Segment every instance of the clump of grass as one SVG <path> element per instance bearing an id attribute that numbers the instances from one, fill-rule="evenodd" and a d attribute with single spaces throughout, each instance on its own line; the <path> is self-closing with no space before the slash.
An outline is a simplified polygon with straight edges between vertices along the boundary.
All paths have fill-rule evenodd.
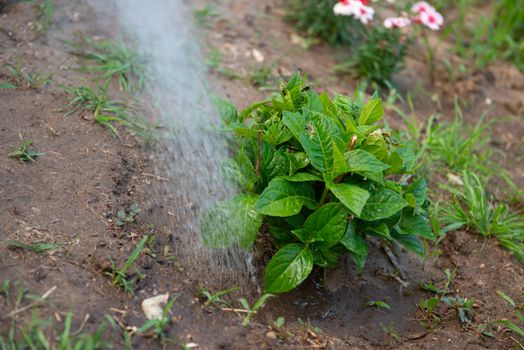
<path id="1" fill-rule="evenodd" d="M 135 134 L 145 139 L 152 138 L 152 126 L 143 117 L 130 113 L 127 105 L 123 102 L 110 100 L 107 94 L 107 88 L 98 87 L 97 90 L 83 86 L 75 88 L 65 87 L 64 91 L 69 95 L 67 104 L 62 111 L 67 111 L 65 117 L 79 111 L 86 113 L 92 113 L 93 121 L 107 128 L 114 137 L 119 135 L 116 125 L 120 125 L 126 127 Z"/>
<path id="2" fill-rule="evenodd" d="M 8 155 L 9 157 L 18 159 L 22 162 L 31 162 L 36 163 L 36 159 L 35 158 L 40 156 L 45 155 L 45 153 L 33 151 L 28 148 L 32 145 L 32 140 L 22 140 L 22 142 L 21 146 L 12 149 L 12 150 Z"/>
<path id="3" fill-rule="evenodd" d="M 104 81 L 107 87 L 112 79 L 116 78 L 121 89 L 128 93 L 135 92 L 139 93 L 145 87 L 146 63 L 147 59 L 131 49 L 121 40 L 114 42 L 107 40 L 96 42 L 89 39 L 84 39 L 79 43 L 67 43 L 74 48 L 73 54 L 83 58 L 93 65 L 80 69 L 97 75 L 95 81 L 99 82 Z"/>
<path id="4" fill-rule="evenodd" d="M 208 5 L 194 11 L 194 15 L 196 22 L 199 26 L 206 27 L 210 25 L 210 21 L 214 18 L 218 16 L 217 12 L 215 11 L 213 7 L 208 4 Z"/>
<path id="5" fill-rule="evenodd" d="M 16 64 L 7 64 L 6 67 L 11 75 L 15 85 L 22 88 L 39 89 L 44 88 L 52 82 L 53 74 L 52 72 L 46 72 L 46 73 L 39 71 L 30 71 L 25 68 L 19 60 Z"/>
<path id="6" fill-rule="evenodd" d="M 134 295 L 134 290 L 132 287 L 132 281 L 128 280 L 128 274 L 133 267 L 144 247 L 144 246 L 148 239 L 148 236 L 144 236 L 144 237 L 139 243 L 136 248 L 127 259 L 121 267 L 117 267 L 113 261 L 111 261 L 112 266 L 111 271 L 106 273 L 107 275 L 111 277 L 113 285 L 123 288 L 125 292 L 127 292 Z M 139 278 L 141 278 L 141 275 L 137 269 L 135 269 L 137 273 Z"/>
<path id="7" fill-rule="evenodd" d="M 465 171 L 462 176 L 463 188 L 459 189 L 451 187 L 445 187 L 453 196 L 452 202 L 442 207 L 440 211 L 441 217 L 441 221 L 445 226 L 444 231 L 456 230 L 462 228 L 476 232 L 485 237 L 493 237 L 497 238 L 501 245 L 512 252 L 518 260 L 524 264 L 524 215 L 511 212 L 509 208 L 506 204 L 495 204 L 493 200 L 489 198 L 486 192 L 485 187 L 478 176 L 470 172 Z"/>
<path id="8" fill-rule="evenodd" d="M 268 83 L 273 82 L 274 78 L 273 73 L 271 67 L 265 66 L 261 66 L 254 69 L 252 74 L 251 75 L 250 80 L 253 85 L 259 87 L 264 87 L 268 85 Z"/>
<path id="9" fill-rule="evenodd" d="M 37 25 L 37 31 L 42 34 L 46 32 L 52 23 L 54 11 L 54 7 L 52 1 L 53 0 L 38 0 L 34 1 L 36 9 Z"/>
<path id="10" fill-rule="evenodd" d="M 205 58 L 204 62 L 206 66 L 212 70 L 217 72 L 230 79 L 241 79 L 239 80 L 245 79 L 245 77 L 237 73 L 233 70 L 223 67 L 222 63 L 223 59 L 221 51 L 217 48 L 212 48 L 212 49 Z"/>
<path id="11" fill-rule="evenodd" d="M 501 324 L 511 331 L 524 338 L 524 301 L 520 304 L 508 295 L 501 291 L 497 291 L 500 297 L 512 308 L 516 318 L 518 321 L 513 322 L 512 320 L 506 319 L 495 321 L 496 324 Z M 515 339 L 511 337 L 511 339 L 517 343 L 522 349 L 523 345 Z M 524 291 L 522 295 L 524 298 Z"/>

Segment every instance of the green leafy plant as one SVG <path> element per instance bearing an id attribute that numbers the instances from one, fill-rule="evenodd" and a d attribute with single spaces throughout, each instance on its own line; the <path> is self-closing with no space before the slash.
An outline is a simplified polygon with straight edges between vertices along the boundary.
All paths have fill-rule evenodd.
<path id="1" fill-rule="evenodd" d="M 128 274 L 133 267 L 144 247 L 144 246 L 148 239 L 148 236 L 144 236 L 144 237 L 139 243 L 136 248 L 127 259 L 121 267 L 117 267 L 111 259 L 111 271 L 106 273 L 106 275 L 110 276 L 112 280 L 112 284 L 115 286 L 122 287 L 124 291 L 134 295 L 134 291 L 132 287 L 132 282 L 128 280 Z M 141 274 L 135 269 L 139 276 Z"/>
<path id="2" fill-rule="evenodd" d="M 141 210 L 138 208 L 136 204 L 132 204 L 130 207 L 128 212 L 127 212 L 123 210 L 119 210 L 117 213 L 117 218 L 115 221 L 116 225 L 121 227 L 125 225 L 126 223 L 130 223 L 135 222 L 135 217 L 139 214 Z"/>
<path id="3" fill-rule="evenodd" d="M 501 245 L 512 252 L 518 260 L 524 263 L 524 215 L 511 212 L 509 208 L 506 204 L 496 204 L 488 198 L 485 187 L 477 175 L 470 172 L 464 172 L 462 178 L 463 184 L 463 188 L 459 189 L 452 187 L 446 187 L 453 197 L 453 201 L 441 208 L 441 221 L 445 226 L 444 231 L 449 231 L 463 228 L 477 232 L 486 237 L 493 237 L 497 238 Z"/>
<path id="4" fill-rule="evenodd" d="M 107 95 L 107 88 L 98 87 L 97 89 L 82 86 L 77 88 L 65 87 L 64 90 L 68 95 L 68 104 L 64 107 L 63 111 L 67 111 L 65 116 L 68 116 L 78 111 L 92 113 L 94 122 L 106 127 L 113 136 L 119 135 L 116 125 L 122 125 L 141 138 L 148 140 L 154 138 L 152 126 L 144 117 L 132 113 L 128 107 L 124 102 L 111 100 Z"/>
<path id="5" fill-rule="evenodd" d="M 29 145 L 30 147 L 32 145 L 32 141 L 28 140 L 22 140 L 22 144 L 21 146 L 17 148 L 13 148 L 11 151 L 8 155 L 9 157 L 18 159 L 22 162 L 32 162 L 36 163 L 36 162 L 35 158 L 40 156 L 45 155 L 45 153 L 33 151 L 29 149 Z"/>
<path id="6" fill-rule="evenodd" d="M 98 75 L 95 81 L 99 82 L 104 81 L 107 87 L 113 78 L 116 78 L 121 89 L 128 93 L 137 92 L 141 92 L 145 85 L 146 65 L 146 58 L 130 49 L 122 40 L 115 42 L 105 40 L 97 42 L 88 39 L 84 39 L 79 43 L 67 43 L 75 49 L 72 53 L 92 63 L 92 65 L 80 69 Z"/>
<path id="7" fill-rule="evenodd" d="M 263 307 L 268 298 L 272 297 L 275 295 L 265 293 L 261 296 L 255 303 L 252 308 L 250 305 L 246 298 L 242 298 L 241 297 L 240 302 L 245 311 L 246 315 L 243 320 L 242 324 L 245 328 L 250 322 L 252 318 L 256 313 L 257 311 Z"/>
<path id="8" fill-rule="evenodd" d="M 343 253 L 351 254 L 359 269 L 363 269 L 368 252 L 366 236 L 374 236 L 391 245 L 395 241 L 417 254 L 424 255 L 424 248 L 418 237 L 434 239 L 427 217 L 426 181 L 414 175 L 414 150 L 391 139 L 389 132 L 382 129 L 378 122 L 383 116 L 382 101 L 375 96 L 362 106 L 339 94 L 332 99 L 326 94 L 317 95 L 297 73 L 288 83 L 281 86 L 281 92 L 266 101 L 252 105 L 240 113 L 228 101 L 222 104 L 223 131 L 235 134 L 235 157 L 224 162 L 223 173 L 243 191 L 230 199 L 219 203 L 205 214 L 202 221 L 203 242 L 210 247 L 221 248 L 235 245 L 247 250 L 251 250 L 262 223 L 266 223 L 273 244 L 278 249 L 266 266 L 264 281 L 266 293 L 283 293 L 295 288 L 307 278 L 315 265 L 324 268 L 336 265 Z"/>
<path id="9" fill-rule="evenodd" d="M 378 27 L 373 29 L 369 30 L 365 41 L 358 45 L 346 62 L 335 66 L 334 71 L 344 73 L 353 72 L 359 77 L 364 77 L 367 81 L 376 83 L 383 86 L 389 86 L 392 75 L 402 70 L 406 49 L 406 38 L 397 30 L 387 29 Z"/>

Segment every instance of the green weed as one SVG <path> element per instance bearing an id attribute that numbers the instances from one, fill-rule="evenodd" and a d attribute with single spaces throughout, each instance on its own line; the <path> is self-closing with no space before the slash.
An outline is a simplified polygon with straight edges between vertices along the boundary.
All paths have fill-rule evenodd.
<path id="1" fill-rule="evenodd" d="M 246 78 L 245 77 L 237 73 L 233 70 L 226 68 L 222 67 L 222 60 L 223 60 L 221 51 L 217 48 L 212 48 L 212 49 L 205 58 L 204 62 L 207 67 L 221 74 L 230 79 L 237 79 L 241 80 Z"/>
<path id="2" fill-rule="evenodd" d="M 88 39 L 84 39 L 81 43 L 67 43 L 75 49 L 72 53 L 92 63 L 93 65 L 80 69 L 92 73 L 97 74 L 96 82 L 105 82 L 104 85 L 108 86 L 113 78 L 116 78 L 121 89 L 128 93 L 135 92 L 139 93 L 145 87 L 146 63 L 147 59 L 127 47 L 123 40 L 121 40 L 115 43 L 108 40 L 97 42 Z"/>
<path id="3" fill-rule="evenodd" d="M 52 24 L 54 12 L 54 8 L 52 0 L 34 0 L 35 5 L 37 14 L 36 13 L 37 21 L 37 28 L 36 28 L 39 33 L 45 33 L 48 29 L 51 24 Z"/>
<path id="4" fill-rule="evenodd" d="M 31 251 L 37 253 L 41 253 L 50 250 L 55 250 L 61 247 L 63 245 L 44 242 L 37 242 L 29 244 L 25 244 L 19 241 L 7 240 L 7 241 L 0 242 L 5 245 L 10 249 L 23 249 Z"/>
<path id="5" fill-rule="evenodd" d="M 367 81 L 376 83 L 382 86 L 389 86 L 392 75 L 400 70 L 404 61 L 406 46 L 398 30 L 385 29 L 380 27 L 368 30 L 366 40 L 359 45 L 346 60 L 347 62 L 338 65 L 334 67 L 334 73 L 348 73 L 353 72 L 359 77 L 364 77 Z"/>
<path id="6" fill-rule="evenodd" d="M 495 321 L 494 323 L 502 325 L 511 331 L 524 338 L 524 302 L 519 304 L 513 299 L 505 293 L 501 291 L 496 291 L 506 303 L 513 309 L 515 316 L 518 321 L 513 322 L 513 321 L 506 319 Z M 518 340 L 513 339 L 522 349 L 523 345 L 517 341 Z M 524 298 L 524 291 L 522 295 Z"/>
<path id="7" fill-rule="evenodd" d="M 251 83 L 255 86 L 258 87 L 264 87 L 269 83 L 273 81 L 274 79 L 271 67 L 265 66 L 260 66 L 255 69 L 252 74 L 250 78 Z"/>
<path id="8" fill-rule="evenodd" d="M 14 148 L 11 151 L 8 155 L 9 157 L 18 159 L 22 162 L 32 162 L 36 163 L 36 158 L 40 156 L 45 155 L 45 153 L 33 151 L 28 148 L 32 145 L 32 141 L 28 140 L 22 140 L 22 144 L 20 147 Z"/>
<path id="9" fill-rule="evenodd" d="M 68 116 L 78 111 L 91 113 L 95 122 L 107 128 L 114 137 L 119 135 L 116 125 L 120 125 L 128 128 L 131 132 L 144 139 L 152 139 L 154 136 L 151 125 L 146 121 L 144 117 L 131 113 L 125 102 L 110 100 L 107 95 L 107 88 L 98 87 L 97 89 L 82 86 L 74 88 L 68 87 L 64 87 L 64 91 L 68 94 L 68 104 L 64 107 L 63 111 L 67 111 L 65 116 Z"/>
<path id="10" fill-rule="evenodd" d="M 197 24 L 204 27 L 210 25 L 210 21 L 214 18 L 218 16 L 217 12 L 215 11 L 213 7 L 208 4 L 202 8 L 194 11 L 194 16 Z"/>
<path id="11" fill-rule="evenodd" d="M 19 60 L 16 64 L 7 64 L 6 67 L 10 73 L 14 81 L 16 86 L 21 87 L 35 89 L 39 89 L 44 88 L 52 82 L 53 73 L 49 72 L 45 73 L 38 71 L 28 71 L 25 67 L 24 68 Z"/>
<path id="12" fill-rule="evenodd" d="M 447 205 L 442 207 L 441 212 L 441 221 L 445 225 L 444 229 L 445 232 L 462 228 L 479 233 L 485 237 L 496 237 L 501 245 L 512 252 L 518 260 L 524 263 L 524 215 L 511 212 L 509 208 L 506 204 L 496 204 L 488 196 L 486 192 L 485 187 L 477 175 L 469 172 L 464 172 L 462 178 L 463 184 L 463 188 L 459 189 L 447 186 L 446 189 L 453 195 L 453 200 Z"/>
<path id="13" fill-rule="evenodd" d="M 203 290 L 198 294 L 206 299 L 202 307 L 206 308 L 211 305 L 216 306 L 230 306 L 227 302 L 222 299 L 222 297 L 235 291 L 239 290 L 239 288 L 238 287 L 234 287 L 226 290 L 218 291 L 212 294 L 207 290 Z"/>
<path id="14" fill-rule="evenodd" d="M 365 304 L 366 307 L 375 307 L 375 308 L 389 311 L 391 309 L 389 304 L 385 303 L 387 302 L 371 300 L 366 303 Z"/>
<path id="15" fill-rule="evenodd" d="M 240 302 L 246 313 L 246 315 L 243 319 L 242 324 L 244 327 L 247 326 L 252 318 L 256 313 L 259 309 L 263 307 L 268 298 L 275 296 L 271 294 L 263 294 L 255 303 L 252 307 L 248 303 L 247 299 L 243 298 L 240 299 Z"/>
<path id="16" fill-rule="evenodd" d="M 149 320 L 145 323 L 137 330 L 137 334 L 142 335 L 151 335 L 156 338 L 161 338 L 159 339 L 165 340 L 166 336 L 165 332 L 169 326 L 172 322 L 172 318 L 170 315 L 170 311 L 177 298 L 176 296 L 171 298 L 163 309 L 163 314 L 161 319 L 155 319 Z"/>
<path id="17" fill-rule="evenodd" d="M 123 210 L 119 210 L 117 213 L 117 218 L 114 223 L 118 226 L 122 227 L 123 226 L 127 223 L 131 223 L 135 221 L 135 218 L 141 210 L 138 208 L 136 204 L 132 204 L 128 212 L 127 212 Z"/>
<path id="18" fill-rule="evenodd" d="M 111 272 L 107 272 L 106 274 L 111 277 L 113 285 L 123 288 L 125 292 L 127 292 L 134 295 L 134 290 L 132 287 L 132 281 L 128 281 L 128 274 L 133 267 L 144 247 L 144 246 L 148 239 L 148 236 L 144 236 L 144 237 L 139 243 L 136 248 L 127 259 L 121 267 L 117 267 L 113 261 L 111 261 Z M 135 271 L 138 274 L 140 279 L 140 273 L 136 268 Z"/>

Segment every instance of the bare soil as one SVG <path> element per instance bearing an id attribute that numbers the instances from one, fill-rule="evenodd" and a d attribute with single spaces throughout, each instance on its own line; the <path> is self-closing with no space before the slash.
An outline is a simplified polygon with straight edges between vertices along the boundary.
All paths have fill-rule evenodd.
<path id="1" fill-rule="evenodd" d="M 481 336 L 476 327 L 508 316 L 508 309 L 496 291 L 501 290 L 516 298 L 523 291 L 524 268 L 493 240 L 485 240 L 466 232 L 450 233 L 440 248 L 443 253 L 424 262 L 408 254 L 402 254 L 401 262 L 408 277 L 408 285 L 400 284 L 395 270 L 379 248 L 373 248 L 364 274 L 359 274 L 349 260 L 329 272 L 325 283 L 320 270 L 296 291 L 271 299 L 249 327 L 242 327 L 235 313 L 217 309 L 203 310 L 196 294 L 205 282 L 192 275 L 172 255 L 172 228 L 165 226 L 165 209 L 154 195 L 162 174 L 155 174 L 155 147 L 147 148 L 135 137 L 122 129 L 118 139 L 80 112 L 65 118 L 62 109 L 67 100 L 60 85 L 73 86 L 91 84 L 90 77 L 74 69 L 83 63 L 69 52 L 62 39 L 72 40 L 78 34 L 116 39 L 120 35 L 110 17 L 98 15 L 85 0 L 55 0 L 54 22 L 48 32 L 41 35 L 36 30 L 36 14 L 34 6 L 27 2 L 6 1 L 0 13 L 0 81 L 12 80 L 4 64 L 20 61 L 26 68 L 54 72 L 53 83 L 41 89 L 17 88 L 0 91 L 0 241 L 13 240 L 28 243 L 42 241 L 60 244 L 61 248 L 43 253 L 8 248 L 0 243 L 0 280 L 22 281 L 28 293 L 41 295 L 55 286 L 48 303 L 39 303 L 35 309 L 41 318 L 53 320 L 58 332 L 68 311 L 74 314 L 74 330 L 94 330 L 109 313 L 123 327 L 138 327 L 146 321 L 139 305 L 144 298 L 166 292 L 179 296 L 173 308 L 175 323 L 168 332 L 171 343 L 163 345 L 157 340 L 136 336 L 133 342 L 136 349 L 179 348 L 185 343 L 194 342 L 204 349 L 288 349 L 292 348 L 369 349 L 385 347 L 408 349 L 456 349 L 513 348 L 516 342 L 498 326 L 488 325 L 495 338 Z M 261 63 L 256 61 L 252 50 L 258 50 L 275 75 L 285 77 L 300 68 L 313 80 L 316 89 L 351 94 L 358 83 L 353 78 L 333 76 L 330 72 L 340 51 L 319 43 L 308 50 L 299 46 L 293 26 L 284 21 L 284 1 L 218 0 L 212 5 L 219 15 L 202 28 L 202 38 L 207 50 L 217 46 L 223 54 L 225 66 L 247 76 Z M 433 88 L 426 75 L 427 67 L 415 49 L 403 70 L 394 80 L 403 91 L 413 93 L 418 118 L 423 121 L 433 113 L 441 113 L 444 120 L 453 118 L 453 97 L 458 93 L 464 102 L 464 117 L 473 124 L 487 107 L 490 119 L 513 114 L 507 121 L 495 123 L 491 146 L 500 151 L 498 161 L 510 170 L 518 186 L 524 185 L 523 139 L 524 135 L 524 77 L 518 70 L 502 62 L 458 80 L 448 81 L 442 67 L 438 66 L 437 80 Z M 452 288 L 459 295 L 477 299 L 471 327 L 462 327 L 454 310 L 449 310 L 441 324 L 428 327 L 416 304 L 431 295 L 418 286 L 424 282 L 442 283 L 444 268 L 458 269 Z M 144 235 L 155 235 L 157 239 L 137 261 L 146 278 L 136 283 L 136 295 L 132 296 L 113 286 L 105 274 L 110 268 L 109 257 L 120 265 Z M 209 73 L 216 92 L 242 108 L 265 97 L 269 91 L 261 91 L 246 80 L 232 80 L 216 72 Z M 31 310 L 14 310 L 13 299 L 0 295 L 0 334 L 6 334 L 14 319 L 20 324 L 31 320 Z M 21 142 L 21 138 L 32 140 L 34 149 L 47 153 L 34 164 L 22 163 L 6 155 Z M 113 224 L 117 210 L 128 210 L 133 203 L 142 209 L 135 222 L 122 229 Z M 386 301 L 391 307 L 390 312 L 362 306 L 370 300 Z M 282 331 L 270 325 L 279 316 L 285 317 L 286 325 Z M 400 126 L 402 121 L 392 114 L 387 117 L 392 126 Z M 112 336 L 115 349 L 124 347 L 120 336 Z M 109 95 L 125 98 L 116 86 L 112 86 Z M 201 9 L 205 1 L 194 1 L 190 5 Z M 229 300 L 234 302 L 243 295 L 236 293 Z M 438 53 L 449 56 L 444 46 Z"/>

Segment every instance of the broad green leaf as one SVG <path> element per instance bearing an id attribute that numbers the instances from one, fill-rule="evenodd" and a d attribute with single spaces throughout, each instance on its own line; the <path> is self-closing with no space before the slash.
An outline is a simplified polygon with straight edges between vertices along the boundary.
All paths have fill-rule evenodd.
<path id="1" fill-rule="evenodd" d="M 404 198 L 408 204 L 408 206 L 413 207 L 411 208 L 416 208 L 416 200 L 415 196 L 411 193 L 406 193 L 404 197 Z"/>
<path id="2" fill-rule="evenodd" d="M 363 107 L 359 117 L 359 125 L 370 125 L 374 123 L 382 118 L 384 114 L 382 100 L 377 98 L 378 99 L 370 99 Z"/>
<path id="3" fill-rule="evenodd" d="M 395 150 L 389 154 L 389 158 L 385 161 L 391 166 L 385 172 L 386 175 L 395 174 L 400 173 L 402 169 L 403 163 L 403 161 L 399 153 Z"/>
<path id="4" fill-rule="evenodd" d="M 340 242 L 351 254 L 360 271 L 364 266 L 368 252 L 368 247 L 365 238 L 360 235 L 356 232 L 356 226 L 355 221 L 350 221 L 347 226 L 346 231 Z"/>
<path id="5" fill-rule="evenodd" d="M 387 163 L 390 157 L 387 145 L 385 140 L 380 129 L 379 129 L 370 133 L 362 144 L 361 149 L 370 153 L 374 155 L 376 158 L 385 163 Z"/>
<path id="6" fill-rule="evenodd" d="M 305 172 L 301 172 L 293 175 L 288 176 L 284 176 L 283 178 L 291 182 L 297 182 L 316 181 L 323 181 L 321 178 L 313 174 Z"/>
<path id="7" fill-rule="evenodd" d="M 401 147 L 397 148 L 396 153 L 400 154 L 399 155 L 402 160 L 402 172 L 407 173 L 413 173 L 417 165 L 417 158 L 416 151 L 417 145 L 415 140 L 410 140 Z"/>
<path id="8" fill-rule="evenodd" d="M 258 196 L 239 194 L 226 201 L 221 202 L 209 210 L 203 215 L 201 228 L 204 245 L 215 248 L 223 248 L 237 245 L 246 250 L 251 250 L 255 239 L 264 218 L 256 212 L 255 204 Z"/>
<path id="9" fill-rule="evenodd" d="M 346 174 L 348 171 L 346 160 L 344 155 L 337 145 L 333 142 L 333 164 L 331 174 L 329 180 L 333 180 L 339 176 L 339 175 Z"/>
<path id="10" fill-rule="evenodd" d="M 291 132 L 295 138 L 299 141 L 304 131 L 306 124 L 306 119 L 302 113 L 296 112 L 284 111 L 282 120 L 283 122 Z"/>
<path id="11" fill-rule="evenodd" d="M 226 179 L 227 179 L 233 183 L 237 186 L 242 189 L 246 189 L 249 191 L 253 191 L 253 188 L 258 179 L 255 169 L 249 158 L 245 152 L 243 148 L 240 148 L 234 158 L 234 159 L 226 159 L 222 165 L 222 171 Z"/>
<path id="12" fill-rule="evenodd" d="M 401 234 L 408 234 L 417 235 L 430 240 L 434 240 L 434 236 L 427 218 L 421 215 L 414 215 L 405 211 L 403 211 L 401 219 L 398 225 L 398 232 Z"/>
<path id="13" fill-rule="evenodd" d="M 345 250 L 344 246 L 338 245 L 330 248 L 326 248 L 319 244 L 313 244 L 311 247 L 313 258 L 313 262 L 315 266 L 326 267 L 331 267 L 336 265 L 339 261 L 341 256 Z"/>
<path id="14" fill-rule="evenodd" d="M 422 243 L 419 238 L 415 235 L 405 234 L 398 234 L 393 230 L 392 234 L 393 238 L 407 249 L 421 256 L 425 255 L 424 254 L 424 247 Z"/>
<path id="15" fill-rule="evenodd" d="M 265 286 L 264 293 L 283 293 L 292 290 L 305 280 L 312 270 L 313 266 L 313 257 L 310 248 L 306 245 L 297 243 L 293 243 L 285 246 L 278 251 L 272 258 L 266 266 L 264 280 Z"/>
<path id="16" fill-rule="evenodd" d="M 369 225 L 365 226 L 365 230 L 372 232 L 377 235 L 385 239 L 390 241 L 392 239 L 389 228 L 388 228 L 387 224 L 386 224 L 382 222 L 376 223 L 378 222 L 370 222 Z"/>
<path id="17" fill-rule="evenodd" d="M 391 166 L 381 161 L 376 157 L 372 154 L 364 150 L 358 149 L 356 150 L 349 151 L 345 154 L 347 165 L 348 171 L 357 173 L 364 172 L 382 173 L 382 172 Z"/>
<path id="18" fill-rule="evenodd" d="M 340 131 L 333 120 L 318 113 L 312 112 L 309 120 L 306 125 L 306 130 L 304 130 L 300 138 L 300 142 L 308 156 L 312 165 L 321 172 L 329 175 L 333 166 L 333 144 L 343 143 L 340 133 Z"/>
<path id="19" fill-rule="evenodd" d="M 295 173 L 296 171 L 306 167 L 309 163 L 309 160 L 306 153 L 304 152 L 296 152 L 292 153 L 288 152 L 285 152 L 285 154 L 289 160 L 290 166 L 289 174 L 291 175 Z"/>
<path id="20" fill-rule="evenodd" d="M 274 178 L 264 190 L 257 200 L 256 205 L 257 211 L 261 214 L 265 215 L 282 217 L 291 216 L 299 213 L 303 205 L 309 208 L 315 208 L 315 192 L 311 184 L 304 182 L 289 182 L 282 178 Z"/>
<path id="21" fill-rule="evenodd" d="M 362 211 L 365 206 L 367 201 L 370 196 L 369 192 L 363 189 L 356 185 L 345 183 L 336 184 L 332 183 L 328 183 L 327 185 L 332 192 L 352 213 L 358 217 L 360 217 Z"/>
<path id="22" fill-rule="evenodd" d="M 374 193 L 373 191 L 362 210 L 360 218 L 367 221 L 372 221 L 390 217 L 397 213 L 407 205 L 407 203 L 400 194 L 389 189 L 383 188 L 379 188 Z"/>
<path id="23" fill-rule="evenodd" d="M 282 243 L 286 243 L 294 240 L 294 235 L 290 232 L 293 230 L 293 226 L 288 223 L 284 218 L 276 217 L 267 217 L 266 219 L 268 226 L 268 230 L 270 234 L 273 238 L 277 245 L 278 246 L 282 244 Z"/>
<path id="24" fill-rule="evenodd" d="M 427 184 L 425 179 L 421 177 L 412 182 L 409 186 L 407 190 L 408 192 L 413 194 L 416 200 L 416 207 L 420 208 L 425 203 L 426 199 Z"/>
<path id="25" fill-rule="evenodd" d="M 235 105 L 229 101 L 216 97 L 212 98 L 213 103 L 217 109 L 219 116 L 223 122 L 227 125 L 232 124 L 238 121 L 238 116 L 237 109 Z"/>
<path id="26" fill-rule="evenodd" d="M 257 103 L 251 105 L 245 109 L 240 112 L 239 117 L 239 121 L 242 122 L 247 118 L 249 118 L 253 112 L 262 106 L 268 103 L 268 101 L 265 101 Z"/>
<path id="27" fill-rule="evenodd" d="M 266 138 L 270 144 L 276 146 L 281 144 L 290 140 L 293 136 L 289 129 L 283 124 L 279 122 L 276 122 L 268 126 L 265 132 Z"/>
<path id="28" fill-rule="evenodd" d="M 348 220 L 349 210 L 343 205 L 339 203 L 330 203 L 324 205 L 311 214 L 306 220 L 304 224 L 304 230 L 308 231 L 315 242 L 323 242 L 322 247 L 329 248 L 337 244 L 344 234 Z"/>
<path id="29" fill-rule="evenodd" d="M 261 176 L 261 180 L 262 186 L 266 186 L 271 180 L 277 177 L 287 175 L 290 167 L 288 158 L 283 151 L 275 149 L 272 145 L 262 142 Z"/>
<path id="30" fill-rule="evenodd" d="M 354 220 L 350 221 L 346 228 L 345 232 L 340 242 L 344 246 L 351 252 L 358 255 L 363 256 L 367 256 L 368 252 L 368 247 L 365 238 L 361 235 L 357 233 L 356 228 L 356 224 Z"/>

